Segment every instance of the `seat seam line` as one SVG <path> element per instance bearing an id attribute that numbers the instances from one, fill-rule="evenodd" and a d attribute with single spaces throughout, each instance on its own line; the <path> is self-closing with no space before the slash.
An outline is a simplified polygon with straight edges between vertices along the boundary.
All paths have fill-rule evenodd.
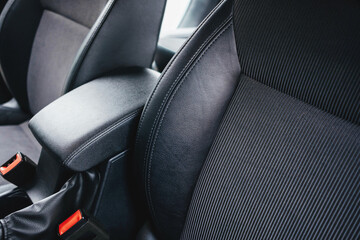
<path id="1" fill-rule="evenodd" d="M 183 68 L 174 82 L 170 87 L 170 89 L 172 89 L 174 85 L 178 80 L 186 71 L 194 60 L 200 53 L 213 37 L 217 32 L 225 23 L 228 19 L 225 19 L 220 25 L 219 27 L 215 29 L 209 37 L 205 39 L 201 45 L 195 52 Z M 153 132 L 158 119 L 159 113 L 160 115 L 160 110 L 163 106 L 165 100 L 168 96 L 169 90 L 166 94 L 166 95 L 160 106 L 151 129 L 149 135 L 146 145 L 144 157 L 143 169 L 143 173 L 145 182 L 145 187 L 146 185 L 147 173 L 146 168 L 148 167 L 147 164 L 146 159 L 147 159 L 151 141 L 152 135 L 153 137 Z M 151 98 L 154 96 L 158 86 L 160 85 L 166 74 L 166 71 L 171 68 L 172 64 L 173 63 L 174 63 L 177 56 L 175 56 L 172 60 L 172 61 L 169 65 L 169 66 L 162 75 L 154 91 L 153 91 L 149 101 L 145 108 L 146 108 L 143 113 L 142 116 L 143 117 L 145 116 L 147 108 L 150 104 Z M 139 131 L 142 126 L 142 122 L 140 122 Z M 184 44 L 182 48 L 185 48 L 188 44 Z M 193 38 L 197 35 L 195 34 L 190 38 Z M 179 54 L 183 50 L 181 49 L 177 54 Z"/>
<path id="2" fill-rule="evenodd" d="M 127 115 L 117 121 L 98 133 L 80 146 L 67 157 L 64 161 L 64 165 L 69 165 L 74 158 L 84 151 L 91 145 L 96 142 L 103 137 L 110 133 L 119 126 L 136 116 L 141 110 L 141 108 L 139 108 Z"/>
<path id="3" fill-rule="evenodd" d="M 217 9 L 217 7 L 215 7 L 206 17 L 200 24 L 196 29 L 193 34 L 189 37 L 177 52 L 167 65 L 165 69 L 161 75 L 158 82 L 155 87 L 151 94 L 147 104 L 146 105 L 140 120 L 139 125 L 139 131 L 142 127 L 144 118 L 149 106 L 152 101 L 153 97 L 164 77 L 175 61 L 182 51 L 192 39 L 193 39 L 206 23 L 207 21 Z M 138 138 L 137 136 L 135 143 L 137 144 L 138 142 Z M 223 2 L 226 0 L 222 0 L 219 4 L 219 5 Z M 205 43 L 207 39 L 206 39 L 203 44 Z"/>
<path id="4" fill-rule="evenodd" d="M 147 170 L 145 169 L 149 168 L 148 163 L 147 165 L 146 159 L 148 158 L 149 150 L 151 142 L 151 139 L 153 136 L 154 129 L 156 124 L 157 124 L 158 118 L 161 112 L 160 110 L 162 109 L 165 101 L 168 96 L 169 92 L 173 89 L 173 87 L 179 79 L 186 71 L 188 69 L 195 59 L 204 49 L 204 48 L 214 36 L 223 26 L 228 20 L 228 18 L 222 22 L 218 28 L 216 28 L 208 38 L 206 38 L 199 48 L 198 48 L 184 67 L 174 82 L 170 87 L 170 88 L 166 94 L 165 97 L 160 106 L 149 134 L 149 137 L 146 146 L 144 159 L 143 174 L 144 174 L 145 186 L 147 186 Z M 157 86 L 158 86 L 165 76 L 167 72 L 165 72 L 159 82 Z M 154 94 L 156 90 L 157 89 L 155 89 L 152 96 L 156 94 Z M 171 63 L 168 69 L 170 69 L 172 63 Z M 172 59 L 175 61 L 176 57 Z M 148 202 L 149 206 L 151 206 L 150 202 L 149 204 Z M 193 37 L 196 35 L 194 33 Z M 185 48 L 186 44 L 183 47 Z M 180 50 L 178 54 L 180 54 Z M 143 117 L 145 114 L 144 112 Z M 149 106 L 149 104 L 146 105 Z"/>
<path id="5" fill-rule="evenodd" d="M 347 123 L 354 124 L 352 125 L 359 126 L 360 124 L 357 124 L 347 119 L 341 117 L 318 107 L 303 100 L 299 98 L 293 96 L 285 92 L 279 90 L 260 81 L 259 81 L 252 77 L 244 71 L 242 71 L 241 74 L 249 78 L 254 81 L 263 85 L 269 89 L 274 90 L 291 98 L 309 106 L 313 107 L 318 110 L 319 110 L 324 113 L 331 115 Z"/>
<path id="6" fill-rule="evenodd" d="M 174 89 L 174 91 L 169 97 L 171 98 L 166 102 L 165 103 L 166 107 L 165 108 L 163 114 L 160 115 L 161 119 L 159 122 L 159 124 L 156 128 L 156 132 L 154 138 L 152 146 L 150 153 L 149 160 L 147 184 L 148 188 L 149 199 L 152 203 L 151 197 L 151 185 L 150 187 L 151 171 L 152 157 L 155 146 L 157 140 L 158 134 L 161 128 L 163 120 L 165 117 L 168 109 L 174 97 L 178 91 L 183 85 L 183 84 L 197 64 L 202 60 L 202 58 L 207 52 L 214 44 L 229 28 L 232 24 L 231 17 L 231 16 L 224 21 L 225 23 L 218 29 L 225 28 L 220 31 L 215 33 L 218 34 L 212 41 L 208 43 L 207 47 L 201 52 L 201 54 L 197 60 L 192 64 L 191 68 L 187 70 L 186 74 L 179 79 L 179 81 L 176 85 L 178 86 Z M 156 219 L 155 214 L 154 207 L 151 202 L 151 206 L 153 213 L 154 218 Z"/>

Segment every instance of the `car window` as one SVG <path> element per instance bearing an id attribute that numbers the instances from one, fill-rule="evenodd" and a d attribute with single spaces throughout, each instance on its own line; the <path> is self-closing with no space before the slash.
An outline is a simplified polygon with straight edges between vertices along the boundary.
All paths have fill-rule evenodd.
<path id="1" fill-rule="evenodd" d="M 167 3 L 166 7 L 163 21 L 160 36 L 161 37 L 168 34 L 170 32 L 178 27 L 187 9 L 190 2 L 190 0 L 180 0 L 182 1 L 176 0 L 168 0 Z"/>

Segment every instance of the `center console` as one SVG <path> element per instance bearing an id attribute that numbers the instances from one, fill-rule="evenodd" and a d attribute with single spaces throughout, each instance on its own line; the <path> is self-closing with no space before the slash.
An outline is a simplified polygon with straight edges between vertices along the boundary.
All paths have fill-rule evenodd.
<path id="1" fill-rule="evenodd" d="M 85 210 L 101 226 L 108 226 L 103 230 L 108 233 L 111 239 L 132 239 L 137 229 L 138 223 L 136 217 L 138 215 L 136 205 L 136 193 L 132 192 L 133 187 L 128 175 L 131 169 L 131 152 L 135 137 L 138 123 L 143 107 L 158 81 L 159 73 L 148 69 L 138 68 L 132 68 L 118 71 L 92 81 L 74 90 L 60 98 L 45 108 L 31 119 L 29 126 L 36 138 L 42 146 L 43 150 L 31 184 L 15 188 L 0 195 L 0 204 L 7 201 L 9 194 L 18 196 L 22 205 L 14 208 L 16 210 L 0 220 L 2 227 L 3 236 L 22 239 L 50 239 L 57 238 L 59 234 L 57 230 L 59 222 L 80 208 Z M 17 223 L 21 223 L 21 228 L 17 228 Z"/>

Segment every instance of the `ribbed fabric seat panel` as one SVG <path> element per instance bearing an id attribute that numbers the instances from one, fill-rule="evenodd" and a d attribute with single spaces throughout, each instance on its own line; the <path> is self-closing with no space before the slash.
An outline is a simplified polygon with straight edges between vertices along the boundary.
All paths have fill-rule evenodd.
<path id="1" fill-rule="evenodd" d="M 240 84 L 223 121 L 216 139 L 204 166 L 194 193 L 182 239 L 358 239 L 360 232 L 360 127 L 272 89 L 246 76 L 241 76 Z"/>
<path id="2" fill-rule="evenodd" d="M 360 46 L 359 42 L 360 36 L 360 2 L 356 0 L 331 0 L 327 1 L 313 0 L 294 1 L 278 0 L 261 1 L 243 0 L 234 0 L 234 20 L 236 40 L 240 64 L 244 73 L 254 79 L 280 91 L 302 100 L 310 104 L 360 125 Z"/>
<path id="3" fill-rule="evenodd" d="M 136 159 L 140 162 L 138 168 L 146 195 L 152 226 L 157 235 L 166 239 L 179 239 L 178 229 L 182 230 L 182 239 L 360 239 L 360 234 L 360 24 L 360 2 L 355 0 L 306 0 L 302 1 L 282 0 L 255 1 L 250 0 L 224 0 L 199 30 L 211 37 L 211 27 L 219 26 L 224 19 L 232 19 L 234 36 L 225 43 L 235 44 L 237 58 L 234 62 L 228 58 L 230 49 L 204 51 L 204 57 L 212 60 L 204 67 L 196 65 L 193 71 L 200 74 L 189 75 L 181 86 L 192 94 L 183 99 L 176 99 L 178 105 L 164 105 L 168 98 L 172 99 L 171 85 L 176 84 L 177 76 L 173 70 L 187 63 L 178 56 L 168 69 L 145 110 L 139 130 Z M 213 71 L 223 63 L 227 66 L 239 64 L 240 73 L 226 77 L 223 81 L 224 87 L 229 80 L 239 80 L 236 93 L 221 94 L 223 98 L 231 98 L 230 104 L 220 106 L 227 113 L 213 123 L 215 140 L 199 141 L 203 135 L 194 133 L 192 119 L 188 102 L 198 106 L 209 102 L 209 94 L 189 86 L 198 82 L 207 87 L 211 85 L 211 79 L 223 79 L 226 71 Z M 205 150 L 200 157 L 189 154 L 189 149 L 182 146 Z M 196 53 L 190 41 L 181 52 Z M 172 112 L 170 121 L 165 118 L 165 111 Z M 186 144 L 172 144 L 179 139 Z M 189 174 L 195 167 L 200 170 Z M 218 93 L 223 88 L 217 85 Z M 184 228 L 182 219 L 186 215 Z M 182 124 L 172 124 L 179 120 Z M 178 173 L 185 168 L 190 170 Z M 201 38 L 195 34 L 194 39 Z"/>

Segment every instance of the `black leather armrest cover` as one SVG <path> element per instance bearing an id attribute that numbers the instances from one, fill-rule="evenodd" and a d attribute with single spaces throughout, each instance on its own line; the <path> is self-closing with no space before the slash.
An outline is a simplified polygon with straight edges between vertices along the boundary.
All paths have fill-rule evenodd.
<path id="1" fill-rule="evenodd" d="M 78 88 L 65 95 L 49 105 L 32 118 L 29 124 L 30 128 L 37 139 L 46 151 L 52 155 L 64 165 L 75 171 L 85 171 L 93 167 L 128 148 L 136 133 L 136 130 L 141 111 L 146 101 L 156 84 L 159 74 L 151 70 L 135 68 L 112 74 L 108 76 L 97 79 Z"/>

